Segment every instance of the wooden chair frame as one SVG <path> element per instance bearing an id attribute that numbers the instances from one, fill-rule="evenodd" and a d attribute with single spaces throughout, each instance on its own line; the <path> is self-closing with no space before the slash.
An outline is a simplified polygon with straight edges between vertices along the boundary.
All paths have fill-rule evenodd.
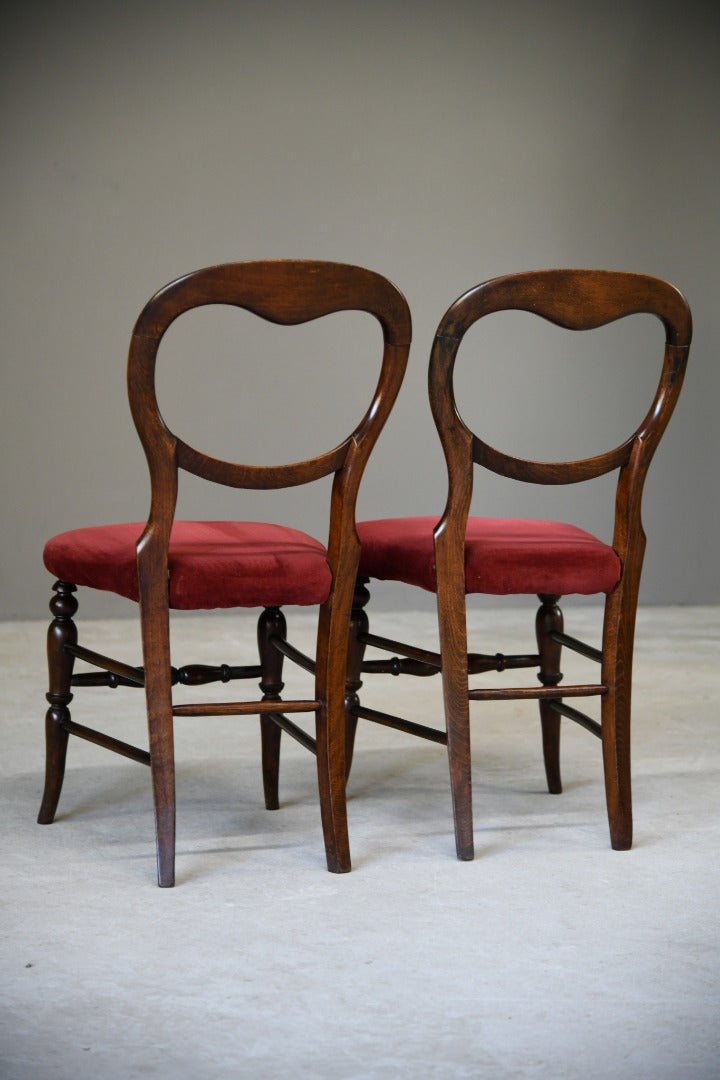
<path id="1" fill-rule="evenodd" d="M 63 781 L 68 736 L 74 734 L 150 766 L 155 810 L 159 886 L 174 885 L 175 817 L 174 716 L 261 715 L 266 806 L 276 808 L 279 738 L 284 729 L 317 754 L 321 813 L 328 870 L 341 873 L 351 869 L 346 812 L 344 738 L 345 683 L 350 611 L 359 555 L 355 518 L 357 491 L 368 457 L 396 399 L 406 369 L 411 333 L 410 315 L 404 298 L 386 279 L 368 270 L 336 263 L 286 260 L 222 265 L 200 270 L 170 283 L 149 301 L 134 327 L 128 360 L 128 391 L 132 415 L 147 458 L 152 494 L 149 518 L 137 545 L 143 666 L 140 670 L 77 645 L 75 584 L 56 582 L 48 640 L 50 684 L 46 722 L 46 784 L 38 822 L 53 821 Z M 345 310 L 367 311 L 380 322 L 384 336 L 381 370 L 371 404 L 353 432 L 336 448 L 311 459 L 280 466 L 250 466 L 224 461 L 198 451 L 169 430 L 160 413 L 155 390 L 156 356 L 165 331 L 184 311 L 210 304 L 233 304 L 276 324 L 293 325 Z M 262 611 L 257 629 L 261 664 L 242 667 L 191 665 L 177 670 L 170 665 L 168 551 L 181 469 L 230 488 L 281 489 L 333 476 L 327 554 L 332 577 L 330 596 L 320 608 L 315 662 L 303 656 L 285 642 L 285 620 L 280 608 Z M 71 685 L 144 685 L 146 695 L 149 753 L 77 724 L 70 719 Z M 172 686 L 178 682 L 192 685 L 261 676 L 262 700 L 173 705 Z M 315 697 L 311 700 L 283 700 L 281 672 L 284 654 L 315 671 Z M 287 713 L 314 713 L 317 739 L 310 738 L 288 718 Z M 76 657 L 104 669 L 96 675 L 73 675 Z"/>
<path id="2" fill-rule="evenodd" d="M 628 849 L 632 842 L 630 718 L 633 646 L 638 594 L 646 540 L 641 517 L 642 492 L 649 465 L 676 404 L 684 377 L 692 331 L 690 311 L 682 295 L 666 282 L 643 275 L 587 270 L 551 270 L 500 277 L 469 290 L 448 309 L 434 339 L 429 370 L 430 403 L 449 471 L 446 509 L 434 532 L 440 649 L 439 655 L 369 633 L 366 611 L 368 578 L 360 578 L 356 590 L 350 653 L 355 700 L 349 729 L 347 758 L 349 763 L 358 716 L 448 745 L 457 852 L 461 860 L 474 858 L 472 805 L 469 702 L 473 700 L 535 699 L 539 701 L 546 775 L 550 792 L 561 792 L 559 753 L 561 716 L 571 719 L 601 739 L 611 844 L 614 849 Z M 540 462 L 513 457 L 494 448 L 467 427 L 456 406 L 453 376 L 458 349 L 467 330 L 485 315 L 503 310 L 525 310 L 572 331 L 589 330 L 636 313 L 656 315 L 665 325 L 666 341 L 662 370 L 654 399 L 645 417 L 629 438 L 604 454 L 576 461 Z M 536 617 L 537 654 L 515 656 L 468 654 L 464 554 L 475 464 L 509 478 L 537 484 L 574 484 L 618 470 L 613 546 L 621 562 L 621 581 L 606 598 L 601 650 L 565 634 L 558 595 L 540 595 L 541 606 Z M 357 697 L 362 672 L 429 675 L 442 671 L 446 731 L 438 731 L 366 708 Z M 523 667 L 537 667 L 540 687 L 469 688 L 469 674 Z M 564 646 L 602 665 L 599 682 L 560 688 L 560 653 Z M 601 697 L 601 724 L 567 703 L 566 698 Z M 363 661 L 364 650 L 368 645 L 401 654 L 388 661 Z"/>

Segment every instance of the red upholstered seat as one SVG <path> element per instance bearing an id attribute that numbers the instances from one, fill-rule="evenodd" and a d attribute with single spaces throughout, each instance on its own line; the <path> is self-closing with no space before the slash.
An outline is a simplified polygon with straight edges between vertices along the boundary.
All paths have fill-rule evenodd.
<path id="1" fill-rule="evenodd" d="M 173 524 L 169 552 L 170 582 L 170 608 L 192 610 L 238 607 L 271 607 L 291 604 L 314 605 L 323 603 L 329 595 L 332 580 L 324 546 L 308 534 L 282 525 L 251 522 L 213 521 L 177 521 Z M 145 527 L 145 523 L 126 523 L 83 528 L 62 533 L 45 545 L 44 560 L 46 568 L 59 579 L 115 593 L 137 602 L 139 594 L 136 561 L 136 544 Z"/>
<path id="2" fill-rule="evenodd" d="M 582 594 L 611 593 L 620 579 L 620 560 L 613 549 L 589 533 L 572 525 L 552 521 L 470 517 L 467 524 L 465 555 L 467 593 L 501 594 Z M 361 522 L 357 525 L 362 545 L 359 573 L 370 578 L 400 581 L 435 593 L 436 583 L 433 531 L 438 521 L 437 517 L 411 517 Z"/>

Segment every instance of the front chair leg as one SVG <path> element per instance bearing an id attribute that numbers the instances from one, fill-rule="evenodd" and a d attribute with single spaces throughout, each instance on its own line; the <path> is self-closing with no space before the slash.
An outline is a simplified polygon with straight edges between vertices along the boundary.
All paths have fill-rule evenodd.
<path id="1" fill-rule="evenodd" d="M 54 617 L 49 627 L 47 637 L 47 651 L 49 674 L 49 691 L 46 696 L 49 706 L 45 721 L 46 743 L 46 768 L 44 792 L 37 821 L 41 824 L 53 823 L 60 796 L 64 777 L 67 747 L 69 735 L 64 725 L 70 718 L 69 704 L 73 697 L 70 689 L 75 657 L 68 652 L 66 646 L 74 646 L 77 642 L 77 629 L 73 619 L 79 605 L 73 594 L 76 590 L 76 585 L 58 580 L 53 587 L 55 593 L 50 602 L 50 609 Z"/>
<path id="2" fill-rule="evenodd" d="M 354 710 L 359 704 L 358 692 L 362 686 L 362 664 L 366 647 L 364 642 L 360 640 L 362 634 L 367 634 L 369 627 L 368 616 L 364 609 L 370 599 L 370 594 L 366 586 L 368 579 L 360 577 L 356 582 L 350 621 L 350 631 L 348 653 L 345 706 L 345 752 L 346 778 L 349 777 L 352 763 L 358 719 Z"/>
<path id="3" fill-rule="evenodd" d="M 284 656 L 273 643 L 273 636 L 285 640 L 287 631 L 285 617 L 279 607 L 265 608 L 258 618 L 257 637 L 259 654 L 262 671 L 260 686 L 263 693 L 263 700 L 281 700 L 280 696 L 284 685 L 282 678 Z M 267 810 L 275 810 L 279 808 L 279 774 L 281 739 L 282 731 L 269 714 L 260 716 L 263 782 L 265 803 Z"/>
<path id="4" fill-rule="evenodd" d="M 536 636 L 540 661 L 540 668 L 538 678 L 542 685 L 551 687 L 558 686 L 563 677 L 560 668 L 562 645 L 550 638 L 551 632 L 562 633 L 564 624 L 562 611 L 558 605 L 560 595 L 539 595 L 541 604 L 536 617 Z M 544 760 L 548 789 L 550 793 L 562 793 L 560 765 L 560 732 L 561 716 L 551 707 L 549 699 L 541 699 L 539 705 L 541 722 Z"/>

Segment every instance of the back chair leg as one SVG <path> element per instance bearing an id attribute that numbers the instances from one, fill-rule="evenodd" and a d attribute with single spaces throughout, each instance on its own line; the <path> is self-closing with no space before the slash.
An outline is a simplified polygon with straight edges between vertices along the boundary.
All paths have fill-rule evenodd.
<path id="1" fill-rule="evenodd" d="M 564 624 L 563 615 L 558 603 L 560 595 L 539 595 L 541 605 L 536 616 L 536 636 L 540 662 L 538 677 L 543 686 L 550 687 L 558 686 L 563 677 L 560 668 L 562 645 L 552 640 L 551 633 L 562 633 Z M 541 699 L 539 704 L 541 722 L 544 762 L 549 793 L 562 793 L 560 765 L 560 739 L 561 717 L 551 707 L 548 699 Z"/>
<path id="2" fill-rule="evenodd" d="M 616 620 L 609 616 L 607 611 L 617 600 L 612 593 L 608 598 L 605 619 L 606 628 L 616 623 L 616 632 L 607 635 L 610 640 L 603 641 L 603 681 L 609 687 L 601 702 L 602 743 L 607 807 L 611 845 L 614 850 L 631 849 L 633 830 L 631 774 L 631 746 L 630 742 L 632 663 L 635 611 L 634 604 L 631 615 Z"/>
<path id="3" fill-rule="evenodd" d="M 316 722 L 317 742 L 317 760 L 321 813 L 328 871 L 335 873 L 345 873 L 351 871 L 351 862 L 347 819 L 346 784 L 344 765 L 344 723 L 337 724 L 339 716 L 332 716 L 333 704 L 324 705 L 318 710 Z M 343 768 L 338 767 L 339 762 L 343 762 Z"/>
<path id="4" fill-rule="evenodd" d="M 258 618 L 257 636 L 259 655 L 262 672 L 260 687 L 263 693 L 263 700 L 281 700 L 280 696 L 284 685 L 282 675 L 284 656 L 273 644 L 272 637 L 286 638 L 286 620 L 280 608 L 265 608 Z M 279 806 L 279 774 L 281 739 L 282 731 L 269 715 L 260 715 L 262 758 L 262 769 L 265 805 L 268 810 L 277 810 Z"/>
<path id="5" fill-rule="evenodd" d="M 439 630 L 442 659 L 442 673 L 444 708 L 446 721 L 448 758 L 450 774 L 457 858 L 463 861 L 471 861 L 474 857 L 474 846 L 470 728 L 470 710 L 468 693 L 467 640 L 463 581 L 453 597 L 448 589 L 442 600 L 438 591 Z"/>
<path id="6" fill-rule="evenodd" d="M 471 756 L 469 726 L 470 714 L 468 698 L 453 695 L 454 700 L 450 701 L 446 700 L 447 744 L 452 796 L 457 858 L 464 861 L 471 861 L 474 857 L 474 843 L 471 776 Z"/>
<path id="7" fill-rule="evenodd" d="M 450 706 L 446 707 L 448 744 L 448 757 L 451 783 L 457 858 L 463 861 L 470 861 L 474 859 L 474 844 L 469 726 L 469 701 L 458 700 Z"/>
<path id="8" fill-rule="evenodd" d="M 345 752 L 345 706 L 348 650 L 348 632 L 352 598 L 349 594 L 346 600 L 342 596 L 334 611 L 327 602 L 320 608 L 318 626 L 315 672 L 315 698 L 320 703 L 316 713 L 316 752 L 321 816 L 328 871 L 335 873 L 345 873 L 351 870 L 347 814 Z"/>
<path id="9" fill-rule="evenodd" d="M 143 596 L 141 575 L 141 621 L 150 761 L 156 830 L 158 886 L 171 888 L 175 882 L 175 839 L 176 817 L 174 739 L 169 615 L 166 593 Z"/>
<path id="10" fill-rule="evenodd" d="M 48 824 L 53 822 L 60 796 L 64 777 L 67 747 L 69 735 L 64 725 L 70 718 L 69 704 L 73 697 L 70 687 L 74 664 L 74 658 L 65 647 L 77 645 L 77 630 L 73 618 L 79 606 L 74 594 L 76 585 L 58 580 L 54 586 L 54 593 L 49 606 L 54 617 L 48 629 L 47 642 L 47 651 L 49 674 L 49 691 L 46 696 L 49 703 L 45 721 L 46 739 L 46 771 L 44 792 L 38 818 L 39 824 Z"/>
<path id="11" fill-rule="evenodd" d="M 159 887 L 173 887 L 175 882 L 175 841 L 176 815 L 173 717 L 171 707 L 154 714 L 149 713 L 148 720 L 152 781 L 156 828 L 158 883 Z"/>
<path id="12" fill-rule="evenodd" d="M 355 587 L 350 625 L 345 706 L 345 747 L 346 779 L 350 774 L 354 749 L 358 718 L 353 709 L 359 705 L 358 691 L 362 688 L 362 667 L 366 646 L 360 639 L 362 634 L 367 634 L 369 627 L 369 619 L 364 609 L 370 599 L 370 594 L 366 586 L 367 578 L 358 578 Z"/>

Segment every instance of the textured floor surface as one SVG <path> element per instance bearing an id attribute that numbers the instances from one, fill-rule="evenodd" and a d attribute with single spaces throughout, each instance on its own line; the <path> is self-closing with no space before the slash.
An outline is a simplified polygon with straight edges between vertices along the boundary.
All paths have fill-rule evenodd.
<path id="1" fill-rule="evenodd" d="M 364 724 L 359 735 L 348 804 L 354 873 L 333 877 L 325 869 L 313 760 L 294 744 L 284 747 L 280 812 L 263 810 L 256 719 L 178 720 L 178 882 L 174 891 L 156 888 L 149 771 L 77 740 L 73 742 L 57 822 L 50 827 L 36 826 L 43 767 L 44 624 L 0 625 L 0 647 L 8 665 L 3 679 L 1 1036 L 0 1075 L 4 1080 L 120 1080 L 124 1078 L 413 1078 L 715 1080 L 720 1076 L 719 846 L 720 836 L 720 608 L 643 609 L 638 620 L 633 747 L 636 846 L 624 854 L 609 849 L 598 741 L 564 720 L 562 796 L 546 794 L 535 709 L 531 703 L 477 704 L 473 712 L 476 860 L 455 861 L 444 749 Z M 212 616 L 177 620 L 174 661 L 254 662 L 254 620 Z M 105 720 L 119 737 L 144 744 L 141 693 L 120 689 L 78 691 L 72 714 L 82 724 Z M 363 700 L 424 722 L 439 722 L 439 681 L 367 677 Z M 532 649 L 532 613 L 513 610 L 476 614 L 473 645 L 479 651 Z M 137 630 L 132 620 L 93 623 L 85 643 L 138 663 Z M 432 616 L 378 614 L 373 630 L 433 643 Z M 579 607 L 567 621 L 567 631 L 596 638 L 597 610 Z M 297 643 L 312 648 L 313 619 L 305 615 L 289 620 Z M 585 661 L 566 661 L 566 679 L 581 678 Z"/>

